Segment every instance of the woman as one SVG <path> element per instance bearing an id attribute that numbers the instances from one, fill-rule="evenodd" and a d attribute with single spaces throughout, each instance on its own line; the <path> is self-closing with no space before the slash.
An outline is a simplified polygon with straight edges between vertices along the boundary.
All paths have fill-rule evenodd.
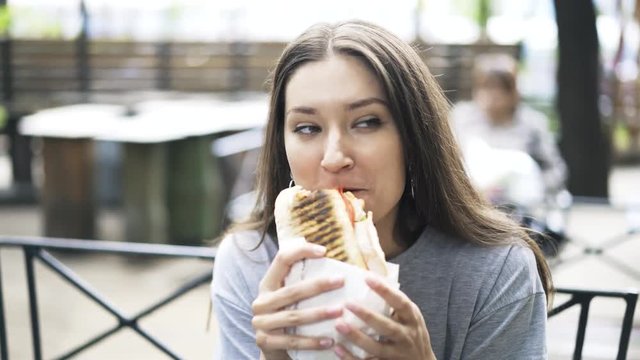
<path id="1" fill-rule="evenodd" d="M 342 286 L 344 279 L 330 276 L 285 287 L 282 283 L 292 264 L 304 258 L 322 257 L 324 248 L 308 244 L 278 252 L 273 213 L 276 195 L 292 181 L 308 189 L 343 187 L 366 201 L 366 209 L 372 211 L 382 247 L 389 261 L 400 264 L 399 291 L 371 278 L 366 283 L 395 310 L 391 318 L 380 317 L 352 303 L 344 305 L 382 335 L 385 341 L 377 342 L 339 320 L 335 328 L 347 339 L 377 358 L 438 359 L 545 358 L 546 295 L 552 290 L 548 268 L 538 248 L 519 227 L 485 203 L 474 190 L 465 173 L 455 141 L 447 121 L 447 102 L 432 75 L 411 47 L 382 28 L 364 22 L 347 22 L 334 25 L 320 24 L 309 29 L 285 48 L 273 74 L 270 109 L 265 145 L 258 171 L 258 201 L 251 222 L 232 230 L 220 245 L 214 270 L 213 297 L 221 335 L 220 351 L 223 359 L 287 359 L 286 349 L 333 349 L 339 358 L 356 358 L 341 345 L 328 338 L 303 338 L 285 333 L 285 328 L 342 316 L 343 307 L 285 311 L 289 304 Z"/>

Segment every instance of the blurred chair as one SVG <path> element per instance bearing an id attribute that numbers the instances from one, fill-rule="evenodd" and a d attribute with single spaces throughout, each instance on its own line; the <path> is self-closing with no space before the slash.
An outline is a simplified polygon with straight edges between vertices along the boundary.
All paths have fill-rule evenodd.
<path id="1" fill-rule="evenodd" d="M 595 298 L 616 298 L 624 300 L 626 305 L 621 326 L 621 330 L 616 359 L 623 360 L 627 358 L 627 354 L 633 322 L 634 314 L 638 298 L 638 293 L 635 289 L 621 292 L 574 289 L 562 288 L 558 288 L 555 293 L 571 295 L 569 300 L 555 307 L 549 311 L 548 316 L 552 317 L 576 305 L 581 307 L 573 356 L 574 360 L 581 359 L 585 340 L 585 336 L 591 301 Z"/>

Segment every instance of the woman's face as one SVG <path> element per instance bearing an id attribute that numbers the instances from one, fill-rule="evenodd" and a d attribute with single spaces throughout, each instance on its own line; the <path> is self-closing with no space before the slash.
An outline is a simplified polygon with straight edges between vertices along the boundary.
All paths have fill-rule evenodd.
<path id="1" fill-rule="evenodd" d="M 372 211 L 378 231 L 384 230 L 393 231 L 400 198 L 404 190 L 405 178 L 405 166 L 401 138 L 389 108 L 385 92 L 375 75 L 359 60 L 351 56 L 335 55 L 321 61 L 307 63 L 295 71 L 285 90 L 285 148 L 293 179 L 295 183 L 307 189 L 340 188 L 353 192 L 356 197 L 364 199 L 366 209 Z"/>

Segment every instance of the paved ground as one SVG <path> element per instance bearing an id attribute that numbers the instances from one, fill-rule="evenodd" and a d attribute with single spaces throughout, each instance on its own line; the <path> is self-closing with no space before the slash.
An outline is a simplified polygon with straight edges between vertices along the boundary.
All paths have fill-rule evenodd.
<path id="1" fill-rule="evenodd" d="M 611 192 L 615 207 L 576 205 L 569 217 L 569 231 L 573 239 L 554 266 L 553 275 L 557 286 L 619 290 L 640 287 L 640 234 L 633 235 L 605 252 L 617 266 L 605 261 L 599 256 L 582 256 L 584 246 L 597 246 L 603 242 L 627 231 L 631 225 L 640 226 L 640 166 L 614 169 L 611 179 Z M 210 269 L 210 264 L 195 260 L 149 260 L 103 255 L 82 256 L 75 254 L 58 257 L 127 314 L 132 314 L 178 286 L 181 281 Z M 91 336 L 115 324 L 115 320 L 62 281 L 48 269 L 40 265 L 36 267 L 38 275 L 38 291 L 44 353 L 44 358 L 51 358 L 61 354 Z M 203 287 L 141 322 L 145 328 L 187 359 L 210 359 L 214 346 L 215 331 L 206 329 L 209 304 L 207 287 Z M 3 289 L 8 326 L 10 359 L 31 359 L 29 324 L 23 255 L 17 249 L 1 249 L 0 256 Z M 623 304 L 618 301 L 596 301 L 593 306 L 586 339 L 585 359 L 613 359 L 615 355 Z M 125 331 L 81 355 L 77 359 L 165 359 L 146 342 L 129 331 Z M 40 235 L 42 224 L 37 207 L 0 207 L 0 235 Z M 573 346 L 578 313 L 574 310 L 564 315 L 549 320 L 549 348 L 552 359 L 569 359 Z M 119 240 L 122 236 L 122 225 L 119 212 L 111 210 L 101 212 L 99 219 L 99 238 L 107 240 Z M 636 311 L 628 359 L 640 359 L 640 305 Z M 638 211 L 634 214 L 623 211 L 624 204 L 636 204 Z M 557 302 L 564 300 L 558 296 Z"/>

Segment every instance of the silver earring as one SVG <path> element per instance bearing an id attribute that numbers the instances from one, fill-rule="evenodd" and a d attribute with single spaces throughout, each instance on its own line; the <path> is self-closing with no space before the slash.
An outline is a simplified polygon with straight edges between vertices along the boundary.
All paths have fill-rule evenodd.
<path id="1" fill-rule="evenodd" d="M 293 188 L 291 187 L 295 186 L 295 183 L 293 179 L 291 179 L 289 183 L 289 188 Z"/>
<path id="2" fill-rule="evenodd" d="M 409 165 L 408 172 L 408 176 L 410 181 L 409 186 L 410 184 L 410 193 L 412 198 L 415 199 L 415 188 L 413 174 L 413 167 L 410 163 Z"/>
<path id="3" fill-rule="evenodd" d="M 415 189 L 414 182 L 414 181 L 412 177 L 410 179 L 410 187 L 411 197 L 415 199 L 415 192 L 414 187 Z"/>

